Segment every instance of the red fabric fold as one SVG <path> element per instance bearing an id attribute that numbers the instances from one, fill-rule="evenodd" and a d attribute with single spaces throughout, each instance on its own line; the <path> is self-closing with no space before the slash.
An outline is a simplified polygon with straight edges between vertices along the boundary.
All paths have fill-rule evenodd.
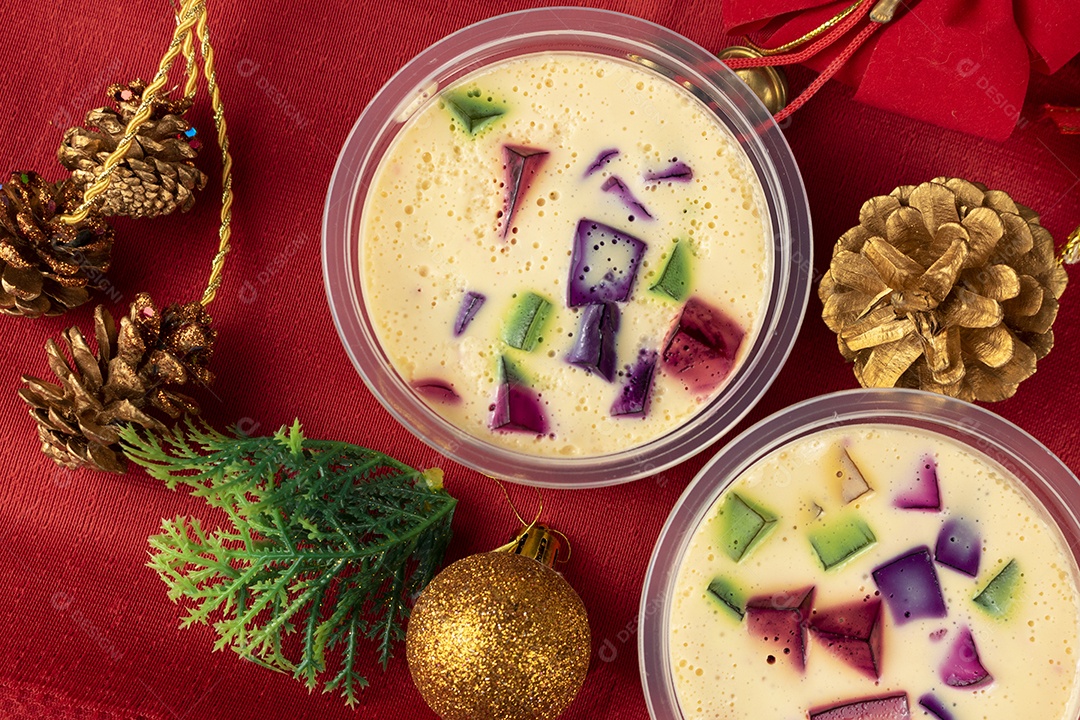
<path id="1" fill-rule="evenodd" d="M 867 104 L 946 127 L 998 140 L 1008 137 L 1020 116 L 1032 66 L 1045 72 L 1055 72 L 1080 51 L 1080 35 L 1066 5 L 1043 0 L 923 0 L 900 9 L 896 18 L 853 56 L 836 78 L 857 88 L 856 99 Z M 795 39 L 831 18 L 849 4 L 846 0 L 824 3 L 819 0 L 726 0 L 723 19 L 726 33 L 743 34 L 768 22 L 774 29 L 767 46 L 776 47 Z M 819 71 L 834 59 L 845 43 L 840 41 L 805 64 Z"/>

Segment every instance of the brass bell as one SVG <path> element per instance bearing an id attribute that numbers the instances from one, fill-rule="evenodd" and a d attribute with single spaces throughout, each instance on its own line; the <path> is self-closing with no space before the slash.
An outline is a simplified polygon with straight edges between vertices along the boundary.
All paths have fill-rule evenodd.
<path id="1" fill-rule="evenodd" d="M 740 69 L 734 71 L 749 87 L 763 103 L 770 113 L 775 115 L 787 105 L 788 87 L 786 77 L 782 70 L 778 67 L 767 66 L 763 67 Z M 721 60 L 733 58 L 761 58 L 763 54 L 752 48 L 744 46 L 732 46 L 722 50 L 718 55 Z"/>

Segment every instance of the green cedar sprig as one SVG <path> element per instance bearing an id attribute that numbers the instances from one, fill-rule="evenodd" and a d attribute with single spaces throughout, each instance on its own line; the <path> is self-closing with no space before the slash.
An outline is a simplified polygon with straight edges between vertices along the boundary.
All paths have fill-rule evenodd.
<path id="1" fill-rule="evenodd" d="M 451 535 L 451 520 L 456 501 L 442 488 L 442 470 L 417 471 L 381 453 L 347 443 L 304 439 L 299 421 L 269 437 L 229 437 L 190 420 L 162 437 L 128 427 L 120 433 L 126 455 L 172 489 L 183 484 L 227 516 L 228 526 L 208 531 L 198 518 L 182 517 L 163 521 L 162 533 L 149 538 L 151 559 L 149 564 L 168 586 L 169 597 L 187 608 L 181 627 L 211 623 L 219 636 L 214 649 L 228 648 L 264 666 L 290 673 L 312 690 L 327 670 L 327 651 L 341 647 L 339 668 L 331 678 L 323 677 L 324 692 L 338 691 L 351 707 L 368 681 L 355 670 L 362 638 L 376 641 L 384 669 L 396 644 L 403 639 L 408 599 L 421 591 L 439 570 Z M 285 642 L 290 633 L 298 633 L 299 641 Z"/>

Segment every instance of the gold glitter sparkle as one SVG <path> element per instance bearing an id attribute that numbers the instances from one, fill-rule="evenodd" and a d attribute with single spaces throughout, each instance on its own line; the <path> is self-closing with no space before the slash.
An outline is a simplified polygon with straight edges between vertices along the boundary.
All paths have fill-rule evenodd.
<path id="1" fill-rule="evenodd" d="M 585 608 L 573 588 L 555 571 L 530 558 L 505 552 L 488 552 L 467 557 L 448 566 L 424 589 L 412 612 L 407 635 L 407 659 L 414 682 L 427 703 L 445 720 L 553 720 L 570 704 L 584 682 L 590 655 L 590 632 Z"/>

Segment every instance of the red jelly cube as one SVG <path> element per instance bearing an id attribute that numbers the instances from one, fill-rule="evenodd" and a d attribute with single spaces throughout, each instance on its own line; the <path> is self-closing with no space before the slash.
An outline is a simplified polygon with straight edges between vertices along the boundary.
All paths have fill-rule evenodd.
<path id="1" fill-rule="evenodd" d="M 870 698 L 850 702 L 832 707 L 810 710 L 810 720 L 910 720 L 911 716 L 909 703 L 906 693 Z"/>
<path id="2" fill-rule="evenodd" d="M 827 650 L 870 678 L 880 678 L 883 638 L 883 625 L 881 621 L 881 600 L 875 599 L 834 608 L 818 610 L 810 622 L 810 630 Z"/>
<path id="3" fill-rule="evenodd" d="M 748 629 L 752 636 L 760 638 L 775 650 L 767 656 L 769 664 L 775 663 L 777 659 L 785 659 L 800 671 L 805 671 L 807 624 L 809 620 L 815 588 L 811 587 L 792 592 L 776 595 L 755 597 L 746 604 L 746 616 Z"/>
<path id="4" fill-rule="evenodd" d="M 662 355 L 663 368 L 682 380 L 688 389 L 696 393 L 707 394 L 721 385 L 727 378 L 733 367 L 737 353 L 745 335 L 745 331 L 724 313 L 695 297 L 691 297 L 687 302 L 669 337 Z"/>
<path id="5" fill-rule="evenodd" d="M 499 236 L 505 238 L 509 232 L 513 218 L 519 208 L 524 197 L 548 155 L 548 151 L 539 149 L 513 145 L 504 145 L 504 166 L 506 171 L 504 207 L 499 219 Z"/>

